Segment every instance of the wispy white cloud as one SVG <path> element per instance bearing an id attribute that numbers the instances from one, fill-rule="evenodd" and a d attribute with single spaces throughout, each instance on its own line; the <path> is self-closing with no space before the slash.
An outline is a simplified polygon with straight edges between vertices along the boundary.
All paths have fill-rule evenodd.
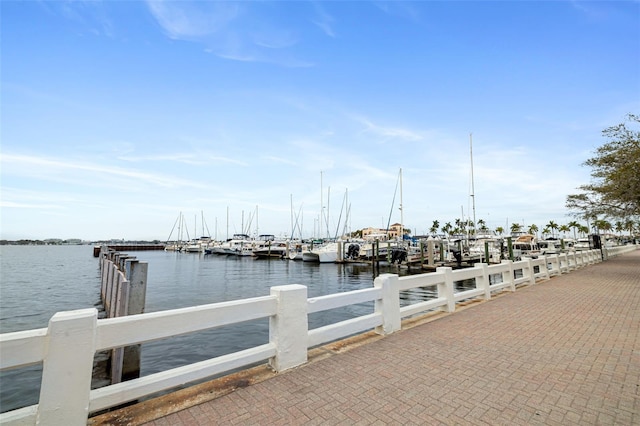
<path id="1" fill-rule="evenodd" d="M 265 159 L 269 161 L 283 164 L 292 165 L 297 165 L 297 162 L 292 160 L 280 157 L 272 156 L 266 156 Z"/>
<path id="2" fill-rule="evenodd" d="M 420 15 L 418 11 L 411 2 L 397 1 L 375 1 L 373 4 L 380 10 L 386 14 L 403 18 L 408 19 L 414 21 L 418 20 Z"/>
<path id="3" fill-rule="evenodd" d="M 264 62 L 289 67 L 309 67 L 314 65 L 311 61 L 296 58 L 292 50 L 300 41 L 296 28 L 276 21 L 269 13 L 260 14 L 258 10 L 262 4 L 252 3 L 232 2 L 172 1 L 148 0 L 147 5 L 150 12 L 167 36 L 172 39 L 188 41 L 203 44 L 205 52 L 213 54 L 221 58 L 244 62 Z"/>
<path id="4" fill-rule="evenodd" d="M 325 35 L 326 35 L 335 39 L 336 35 L 334 28 L 335 19 L 326 11 L 322 3 L 318 2 L 314 2 L 314 8 L 317 16 L 313 19 L 313 23 L 321 29 Z"/>
<path id="5" fill-rule="evenodd" d="M 365 118 L 359 118 L 356 120 L 365 126 L 364 131 L 376 135 L 385 139 L 399 139 L 409 141 L 418 141 L 424 139 L 423 135 L 413 130 L 399 127 L 380 126 Z"/>
<path id="6" fill-rule="evenodd" d="M 216 33 L 225 28 L 242 14 L 241 2 L 205 2 L 148 0 L 147 5 L 150 12 L 168 36 L 173 39 L 184 40 L 197 40 Z"/>
<path id="7" fill-rule="evenodd" d="M 116 38 L 116 27 L 107 10 L 108 2 L 96 1 L 40 1 L 40 6 L 45 8 L 50 13 L 62 16 L 63 18 L 76 24 L 75 30 L 79 30 L 84 33 L 90 33 L 97 36 L 105 36 L 111 38 Z"/>
<path id="8" fill-rule="evenodd" d="M 163 154 L 140 156 L 131 155 L 117 157 L 120 160 L 130 162 L 173 162 L 191 165 L 195 165 L 199 166 L 210 165 L 213 163 L 227 163 L 245 167 L 249 165 L 246 162 L 226 157 L 203 153 L 172 153 L 168 154 Z"/>
<path id="9" fill-rule="evenodd" d="M 3 199 L 4 200 L 0 200 L 0 207 L 5 208 L 10 208 L 33 209 L 39 209 L 46 210 L 57 209 L 61 209 L 65 207 L 53 204 L 46 204 L 28 203 L 8 201 Z"/>
<path id="10" fill-rule="evenodd" d="M 3 153 L 0 158 L 3 168 L 3 173 L 7 174 L 12 173 L 23 175 L 29 175 L 42 178 L 48 176 L 55 178 L 52 172 L 77 171 L 90 172 L 96 175 L 101 175 L 131 179 L 149 184 L 155 186 L 167 188 L 187 187 L 200 188 L 204 187 L 201 183 L 173 176 L 163 175 L 136 170 L 112 166 L 104 166 L 96 163 L 86 162 L 76 162 L 52 158 L 15 154 L 9 154 Z"/>

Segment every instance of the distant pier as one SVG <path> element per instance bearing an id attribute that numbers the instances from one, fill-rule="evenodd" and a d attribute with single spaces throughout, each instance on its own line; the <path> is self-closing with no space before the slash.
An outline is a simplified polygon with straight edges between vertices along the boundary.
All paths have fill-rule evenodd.
<path id="1" fill-rule="evenodd" d="M 160 250 L 164 250 L 167 245 L 164 244 L 138 243 L 121 243 L 116 244 L 106 244 L 107 248 L 112 250 L 121 252 L 124 251 L 145 251 Z M 93 253 L 94 257 L 99 257 L 102 245 L 96 245 L 93 249 Z"/>

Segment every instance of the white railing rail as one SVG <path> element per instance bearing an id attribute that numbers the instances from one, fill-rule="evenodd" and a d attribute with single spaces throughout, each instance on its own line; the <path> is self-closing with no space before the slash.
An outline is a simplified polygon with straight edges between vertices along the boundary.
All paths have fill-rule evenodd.
<path id="1" fill-rule="evenodd" d="M 95 308 L 56 313 L 47 328 L 0 334 L 0 371 L 43 363 L 39 404 L 0 414 L 0 424 L 7 425 L 63 424 L 68 425 L 85 425 L 90 414 L 166 390 L 265 361 L 276 371 L 281 371 L 306 363 L 308 348 L 373 329 L 380 334 L 389 334 L 401 329 L 401 319 L 435 310 L 453 312 L 458 301 L 477 298 L 489 299 L 494 292 L 505 290 L 515 291 L 518 286 L 531 284 L 602 260 L 603 255 L 599 249 L 570 254 L 562 254 L 493 265 L 479 264 L 471 268 L 456 270 L 446 267 L 437 268 L 436 272 L 402 277 L 390 273 L 375 278 L 373 288 L 308 298 L 306 286 L 292 285 L 272 287 L 269 296 L 115 318 L 99 319 Z M 269 343 L 207 360 L 96 389 L 90 391 L 93 357 L 97 351 L 143 343 L 243 322 L 269 318 Z M 373 305 L 372 313 L 309 330 L 308 314 L 371 301 Z M 421 287 L 436 288 L 437 297 L 400 307 L 400 293 Z M 475 289 L 456 291 L 455 282 L 471 279 L 475 280 Z M 607 257 L 634 250 L 637 246 L 625 246 L 607 250 Z"/>

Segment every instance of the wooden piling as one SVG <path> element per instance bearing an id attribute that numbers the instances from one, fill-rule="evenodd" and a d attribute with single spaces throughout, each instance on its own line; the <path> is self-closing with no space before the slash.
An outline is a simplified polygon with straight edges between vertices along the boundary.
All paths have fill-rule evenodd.
<path id="1" fill-rule="evenodd" d="M 101 266 L 101 296 L 106 315 L 110 318 L 144 313 L 146 294 L 148 263 L 138 261 L 135 256 L 131 256 L 111 250 L 105 246 L 101 250 L 100 262 Z M 122 348 L 116 348 L 111 351 L 111 384 L 140 377 L 141 345 L 135 345 Z"/>

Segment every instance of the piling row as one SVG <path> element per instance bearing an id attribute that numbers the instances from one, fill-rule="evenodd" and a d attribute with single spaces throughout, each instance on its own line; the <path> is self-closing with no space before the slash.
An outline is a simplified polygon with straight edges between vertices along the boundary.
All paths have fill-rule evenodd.
<path id="1" fill-rule="evenodd" d="M 111 318 L 144 313 L 146 290 L 148 263 L 139 261 L 133 256 L 118 252 L 103 246 L 100 253 L 101 285 L 101 298 L 107 318 Z M 111 355 L 111 384 L 140 377 L 140 365 L 141 349 L 140 345 L 135 345 L 113 349 Z"/>

